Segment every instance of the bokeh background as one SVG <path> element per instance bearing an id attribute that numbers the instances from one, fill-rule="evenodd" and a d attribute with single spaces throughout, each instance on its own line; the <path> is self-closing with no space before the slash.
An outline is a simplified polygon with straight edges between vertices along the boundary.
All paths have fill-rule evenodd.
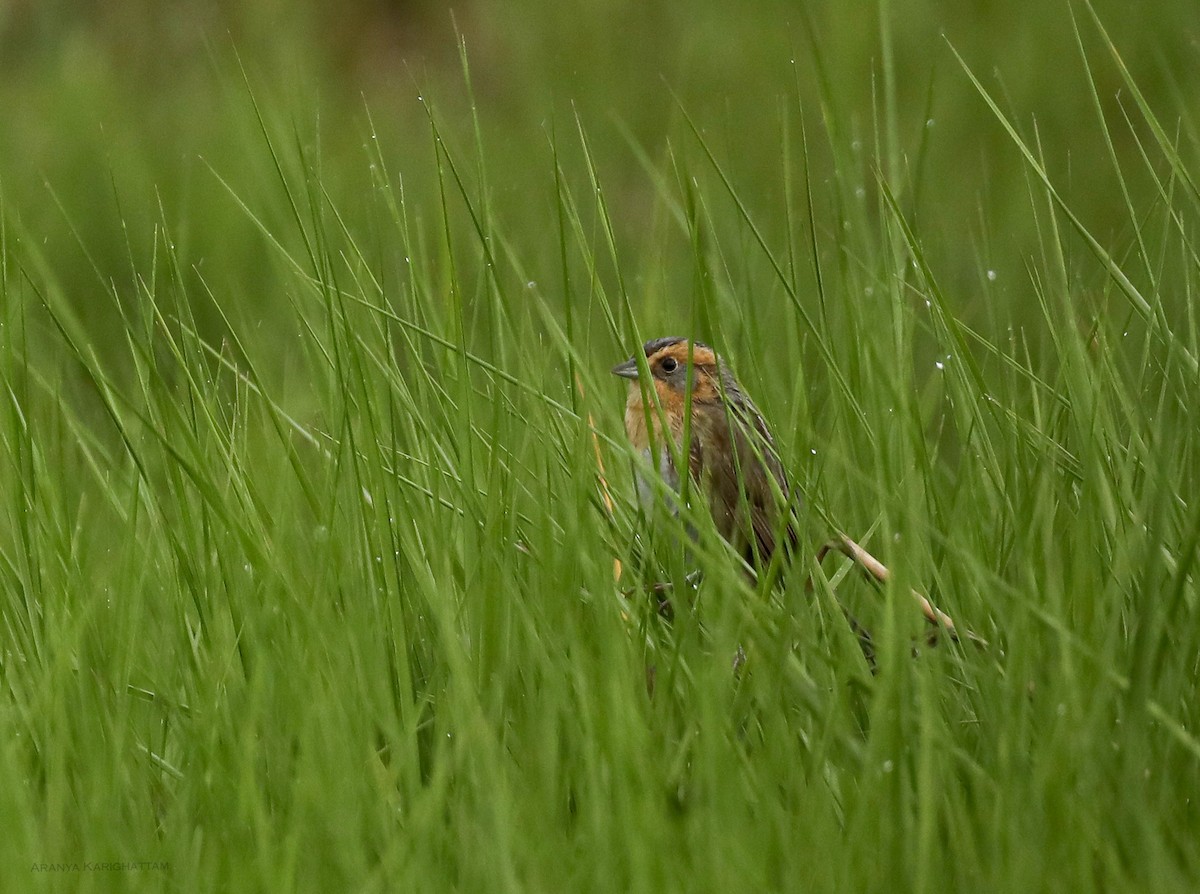
<path id="1" fill-rule="evenodd" d="M 211 272 L 209 287 L 249 314 L 268 317 L 275 303 L 261 235 L 231 190 L 273 229 L 286 219 L 250 97 L 264 109 L 269 128 L 321 159 L 321 184 L 350 220 L 369 213 L 373 153 L 403 179 L 412 209 L 431 226 L 437 221 L 437 173 L 423 95 L 436 103 L 449 137 L 486 158 L 492 212 L 518 232 L 547 231 L 542 255 L 535 239 L 521 247 L 532 274 L 555 280 L 553 142 L 577 148 L 576 128 L 586 131 L 626 260 L 658 273 L 640 286 L 646 296 L 687 287 L 687 243 L 664 235 L 661 195 L 651 171 L 669 168 L 668 153 L 694 151 L 681 110 L 708 136 L 770 238 L 780 236 L 783 166 L 802 182 L 800 133 L 804 127 L 818 221 L 830 219 L 828 183 L 871 205 L 880 172 L 902 196 L 944 287 L 968 321 L 996 301 L 1021 313 L 1028 261 L 1040 237 L 1028 224 L 1030 196 L 1025 165 L 955 58 L 955 50 L 1039 150 L 1064 197 L 1092 232 L 1118 256 L 1133 240 L 1121 180 L 1135 195 L 1149 193 L 1138 142 L 1140 123 L 1125 127 L 1120 73 L 1098 37 L 1087 6 L 1063 2 L 679 3 L 612 0 L 597 3 L 487 2 L 202 2 L 5 0 L 0 6 L 0 187 L 11 235 L 38 242 L 99 343 L 121 338 L 96 283 L 125 279 L 151 256 L 155 226 L 167 225 L 186 265 Z M 1193 131 L 1200 92 L 1200 20 L 1190 2 L 1099 0 L 1094 6 L 1150 105 L 1185 111 L 1180 127 Z M 859 170 L 834 170 L 834 146 L 846 148 L 841 160 L 861 158 Z M 1117 178 L 1097 113 L 1100 105 L 1122 173 Z M 791 134 L 792 159 L 781 162 L 783 134 Z M 473 147 L 473 114 L 485 146 Z"/>
<path id="2" fill-rule="evenodd" d="M 1200 29 L 1195 0 L 903 0 L 803 2 L 464 0 L 457 3 L 108 0 L 0 0 L 0 780 L 0 878 L 128 890 L 790 890 L 1194 890 L 1200 855 L 1197 548 L 1200 463 L 1195 418 Z M 879 594 L 841 567 L 811 595 L 801 575 L 753 587 L 702 518 L 639 512 L 621 423 L 622 387 L 607 372 L 647 336 L 703 334 L 735 367 L 771 425 L 803 506 L 803 543 L 846 529 L 880 555 L 896 576 Z M 992 642 L 991 650 L 923 649 L 910 584 Z M 705 574 L 698 610 L 661 624 L 656 601 L 627 598 L 670 577 L 680 594 L 693 557 Z M 170 874 L 34 875 L 31 861 L 162 858 Z M 882 672 L 872 677 L 835 600 L 876 631 Z M 1034 174 L 1022 146 L 1044 166 L 1060 205 Z"/>

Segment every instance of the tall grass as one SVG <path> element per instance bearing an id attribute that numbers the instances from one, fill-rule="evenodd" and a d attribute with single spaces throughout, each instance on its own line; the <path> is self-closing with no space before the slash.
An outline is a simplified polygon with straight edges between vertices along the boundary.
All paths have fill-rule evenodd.
<path id="1" fill-rule="evenodd" d="M 151 239 L 129 239 L 124 277 L 96 262 L 91 305 L 62 282 L 54 255 L 8 201 L 1 210 L 3 395 L 0 560 L 4 605 L 0 864 L 21 889 L 216 890 L 1193 890 L 1200 871 L 1197 554 L 1199 539 L 1196 139 L 1182 108 L 1157 108 L 1141 94 L 1099 21 L 1079 17 L 1077 56 L 1112 169 L 1098 188 L 1118 190 L 1129 215 L 1121 239 L 1090 232 L 1039 140 L 961 56 L 959 70 L 1027 170 L 1024 232 L 1039 248 L 1016 283 L 979 262 L 974 296 L 948 289 L 927 240 L 944 238 L 909 162 L 936 130 L 908 145 L 886 77 L 865 144 L 828 77 L 818 77 L 819 102 L 776 106 L 778 171 L 753 189 L 742 182 L 734 136 L 701 123 L 681 100 L 666 152 L 634 146 L 654 195 L 642 221 L 618 218 L 588 117 L 556 116 L 527 162 L 543 171 L 539 227 L 511 208 L 467 74 L 465 119 L 424 96 L 426 167 L 409 177 L 364 112 L 361 155 L 327 157 L 318 125 L 277 113 L 253 86 L 231 96 L 258 179 L 233 177 L 214 163 L 208 185 L 257 231 L 259 301 L 225 284 L 219 256 L 195 257 L 187 229 L 206 225 L 159 202 Z M 805 537 L 815 546 L 836 526 L 864 539 L 896 573 L 878 592 L 840 566 L 807 564 L 774 589 L 749 584 L 701 515 L 641 517 L 621 427 L 622 390 L 606 371 L 649 336 L 701 336 L 731 360 L 775 429 L 788 470 L 805 495 Z M 924 647 L 909 588 L 917 587 L 991 644 Z M 881 666 L 870 676 L 833 600 L 835 591 L 876 632 Z M 675 622 L 664 623 L 644 590 L 660 580 L 675 584 Z M 1122 115 L 1108 114 L 1096 71 L 1122 79 Z M 1136 139 L 1142 165 L 1129 172 L 1111 146 Z M 94 308 L 105 308 L 120 348 L 95 337 Z M 686 557 L 677 548 L 689 524 L 702 533 Z M 833 177 L 814 177 L 816 157 L 831 159 Z M 684 577 L 697 564 L 706 574 L 693 592 Z M 75 226 L 85 257 L 94 234 Z"/>

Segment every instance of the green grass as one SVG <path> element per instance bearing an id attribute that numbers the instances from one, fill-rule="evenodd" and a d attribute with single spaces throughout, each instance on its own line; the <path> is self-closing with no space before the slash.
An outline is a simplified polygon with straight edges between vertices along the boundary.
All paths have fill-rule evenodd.
<path id="1" fill-rule="evenodd" d="M 964 138 L 913 115 L 905 34 L 882 5 L 877 92 L 857 104 L 838 75 L 838 23 L 818 20 L 806 63 L 763 105 L 714 111 L 688 88 L 655 82 L 666 123 L 596 113 L 586 88 L 578 115 L 552 102 L 537 127 L 502 126 L 468 45 L 466 77 L 423 92 L 406 129 L 370 99 L 327 123 L 254 69 L 211 49 L 213 103 L 231 142 L 176 176 L 102 144 L 107 173 L 82 186 L 48 173 L 35 201 L 13 155 L 0 172 L 1 585 L 4 629 L 0 637 L 0 867 L 22 890 L 1194 891 L 1200 871 L 1200 698 L 1198 320 L 1200 138 L 1167 57 L 1148 94 L 1090 7 L 1054 13 L 1087 139 L 1046 135 L 987 73 L 988 56 L 949 35 L 921 84 L 959 91 L 996 148 L 996 195 L 973 191 L 974 222 L 938 212 L 948 148 Z M 728 357 L 774 427 L 787 467 L 805 495 L 803 531 L 815 548 L 834 526 L 861 538 L 896 574 L 877 591 L 839 564 L 807 565 L 769 593 L 749 585 L 703 518 L 639 518 L 622 429 L 623 387 L 607 371 L 649 336 L 694 333 Z M 907 589 L 917 587 L 991 645 L 912 648 L 922 630 Z M 706 578 L 668 626 L 634 590 L 682 578 L 695 563 Z M 876 632 L 881 668 L 872 678 L 835 606 L 835 591 Z M 702 532 L 689 560 L 677 549 L 687 522 Z M 146 861 L 166 868 L 97 869 L 95 864 Z"/>

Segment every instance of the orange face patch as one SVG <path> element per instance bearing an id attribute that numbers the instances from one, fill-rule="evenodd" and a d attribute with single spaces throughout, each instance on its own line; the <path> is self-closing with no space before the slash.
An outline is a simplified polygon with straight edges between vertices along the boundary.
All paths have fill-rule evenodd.
<path id="1" fill-rule="evenodd" d="M 681 371 L 686 369 L 690 360 L 695 374 L 691 376 L 692 398 L 693 402 L 710 402 L 720 398 L 714 381 L 717 371 L 717 359 L 712 349 L 703 344 L 680 341 L 665 346 L 650 356 L 647 361 L 665 408 L 669 401 L 679 401 L 681 406 L 688 379 Z"/>
<path id="2" fill-rule="evenodd" d="M 689 386 L 691 403 L 697 406 L 710 406 L 720 402 L 721 396 L 718 384 L 719 369 L 715 352 L 703 343 L 671 338 L 648 342 L 645 347 L 656 406 L 645 408 L 642 388 L 629 361 L 614 369 L 614 373 L 631 379 L 625 415 L 626 431 L 633 445 L 640 450 L 648 449 L 652 441 L 662 445 L 666 436 L 678 446 L 682 440 Z"/>

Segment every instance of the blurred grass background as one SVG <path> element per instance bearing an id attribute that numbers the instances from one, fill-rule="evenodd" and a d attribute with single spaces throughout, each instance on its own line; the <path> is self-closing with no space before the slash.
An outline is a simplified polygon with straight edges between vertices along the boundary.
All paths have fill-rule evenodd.
<path id="1" fill-rule="evenodd" d="M 1090 7 L 1055 3 L 460 3 L 40 3 L 0 2 L 0 211 L 2 254 L 4 680 L 0 865 L 23 886 L 48 890 L 1193 890 L 1200 867 L 1197 546 L 1197 175 L 1200 27 L 1192 3 L 1099 1 Z M 831 581 L 878 632 L 882 674 L 869 678 L 822 582 L 811 598 L 795 574 L 778 594 L 755 592 L 710 537 L 695 548 L 707 583 L 671 629 L 612 587 L 612 558 L 625 562 L 627 587 L 686 572 L 676 555 L 638 565 L 618 388 L 606 373 L 645 337 L 696 331 L 728 354 L 776 429 L 815 543 L 833 522 L 866 535 L 898 574 L 879 601 L 840 568 Z M 920 586 L 993 642 L 986 653 L 947 647 L 913 656 L 908 585 Z M 37 864 L 164 860 L 167 871 L 44 871 Z M 603 506 L 595 447 L 607 461 L 615 507 Z M 751 656 L 742 676 L 728 670 L 739 645 Z M 1055 198 L 1021 150 L 1046 170 Z"/>
<path id="2" fill-rule="evenodd" d="M 324 186 L 350 216 L 367 213 L 358 198 L 368 186 L 363 147 L 374 132 L 388 164 L 424 204 L 435 196 L 428 126 L 417 95 L 435 97 L 451 135 L 468 138 L 471 109 L 459 57 L 459 37 L 468 53 L 497 215 L 517 228 L 542 226 L 554 216 L 549 134 L 570 134 L 578 114 L 605 179 L 623 250 L 664 249 L 645 235 L 655 223 L 656 189 L 636 158 L 639 151 L 657 163 L 682 136 L 680 104 L 710 136 L 767 227 L 778 225 L 781 131 L 796 128 L 799 108 L 818 129 L 823 105 L 851 167 L 837 171 L 824 139 L 810 139 L 814 184 L 837 180 L 850 196 L 872 186 L 879 163 L 920 221 L 932 214 L 938 226 L 922 227 L 923 244 L 969 318 L 980 313 L 979 268 L 995 270 L 1000 293 L 1020 306 L 1024 266 L 1038 238 L 1027 225 L 1026 176 L 1018 155 L 955 62 L 947 43 L 959 51 L 1028 136 L 1034 133 L 1060 188 L 1088 227 L 1119 251 L 1133 242 L 1128 219 L 1091 99 L 1067 4 L 980 4 L 901 2 L 857 5 L 769 2 L 746 5 L 607 2 L 594 4 L 470 3 L 451 9 L 435 3 L 352 2 L 335 8 L 305 3 L 10 3 L 0 9 L 0 99 L 8 117 L 0 136 L 4 196 L 29 232 L 44 240 L 68 291 L 83 301 L 96 276 L 68 230 L 74 225 L 106 278 L 128 271 L 128 250 L 145 253 L 161 206 L 190 262 L 216 268 L 222 289 L 240 290 L 245 307 L 270 306 L 259 235 L 214 181 L 211 168 L 250 200 L 270 169 L 258 145 L 236 56 L 277 123 L 322 149 Z M 1197 27 L 1190 3 L 1097 3 L 1097 10 L 1119 36 L 1122 57 L 1147 97 L 1181 111 L 1184 129 L 1195 128 Z M 1113 128 L 1116 155 L 1134 194 L 1146 190 L 1134 129 Z M 1101 59 L 1093 72 L 1106 117 L 1117 122 L 1123 114 L 1119 72 Z M 553 266 L 557 250 L 547 238 L 544 265 Z M 887 99 L 895 122 L 878 120 Z"/>

